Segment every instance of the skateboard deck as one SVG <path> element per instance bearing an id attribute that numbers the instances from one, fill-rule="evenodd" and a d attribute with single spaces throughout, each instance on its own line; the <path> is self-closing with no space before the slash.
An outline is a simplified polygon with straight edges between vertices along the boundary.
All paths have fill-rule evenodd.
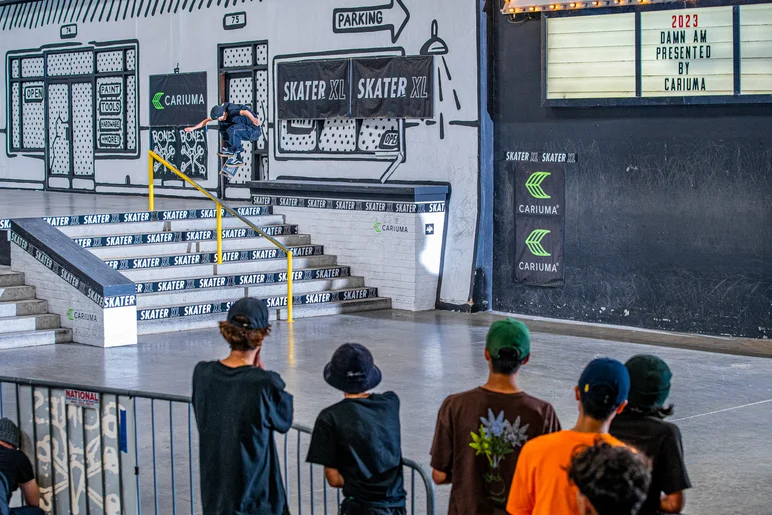
<path id="1" fill-rule="evenodd" d="M 229 179 L 232 179 L 236 174 L 238 170 L 239 166 L 235 166 L 227 165 L 228 164 L 224 165 L 223 166 L 221 170 L 221 174 L 225 176 Z"/>

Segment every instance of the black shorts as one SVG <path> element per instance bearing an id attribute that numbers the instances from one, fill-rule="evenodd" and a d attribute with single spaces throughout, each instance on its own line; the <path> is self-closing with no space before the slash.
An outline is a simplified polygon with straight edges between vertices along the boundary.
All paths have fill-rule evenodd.
<path id="1" fill-rule="evenodd" d="M 406 507 L 387 507 L 369 506 L 365 504 L 361 504 L 353 499 L 344 499 L 340 506 L 339 515 L 406 515 Z"/>

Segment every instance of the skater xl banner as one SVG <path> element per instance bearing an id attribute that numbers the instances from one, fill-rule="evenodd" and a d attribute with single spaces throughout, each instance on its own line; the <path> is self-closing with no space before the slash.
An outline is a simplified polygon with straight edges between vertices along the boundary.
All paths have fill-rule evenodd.
<path id="1" fill-rule="evenodd" d="M 193 125 L 208 117 L 208 112 L 206 103 L 207 95 L 207 89 L 206 72 L 191 73 L 150 76 L 150 114 L 149 118 L 151 127 Z"/>
<path id="2" fill-rule="evenodd" d="M 349 92 L 350 60 L 346 59 L 313 61 L 304 61 L 278 64 L 277 69 L 279 90 L 278 99 L 278 119 L 319 119 L 348 116 L 350 104 Z"/>
<path id="3" fill-rule="evenodd" d="M 417 57 L 405 57 L 358 59 L 352 59 L 352 78 L 353 94 L 351 111 L 354 118 L 433 118 L 433 89 L 432 56 L 419 56 Z"/>

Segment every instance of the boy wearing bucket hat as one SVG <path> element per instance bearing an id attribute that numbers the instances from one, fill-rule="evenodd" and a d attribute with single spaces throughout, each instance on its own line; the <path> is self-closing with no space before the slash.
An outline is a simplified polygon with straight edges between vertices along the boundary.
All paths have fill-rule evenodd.
<path id="1" fill-rule="evenodd" d="M 282 480 L 279 459 L 274 440 L 274 432 L 285 433 L 291 428 L 293 416 L 293 397 L 284 390 L 285 384 L 277 373 L 265 370 L 261 356 L 263 341 L 270 333 L 267 308 L 263 300 L 244 298 L 234 303 L 229 310 L 227 321 L 220 322 L 220 332 L 231 347 L 231 354 L 224 360 L 198 363 L 194 371 L 192 401 L 199 433 L 200 479 L 203 513 L 215 515 L 288 515 L 289 511 Z"/>
<path id="2" fill-rule="evenodd" d="M 324 378 L 327 383 L 344 393 L 344 400 L 323 410 L 316 420 L 307 457 L 307 462 L 324 466 L 327 480 L 330 485 L 343 490 L 344 499 L 340 507 L 339 515 L 404 515 L 406 494 L 403 485 L 403 473 L 399 413 L 400 401 L 393 391 L 380 394 L 368 393 L 380 383 L 382 375 L 369 350 L 360 344 L 345 344 L 338 348 L 324 370 Z"/>
<path id="3" fill-rule="evenodd" d="M 651 485 L 648 496 L 639 513 L 641 515 L 657 515 L 661 513 L 681 513 L 685 504 L 684 490 L 692 487 L 685 466 L 681 433 L 677 426 L 663 419 L 673 414 L 673 405 L 665 406 L 670 389 L 672 374 L 666 363 L 657 356 L 649 355 L 637 355 L 630 359 L 625 365 L 630 374 L 631 386 L 628 405 L 624 413 L 615 419 L 611 426 L 611 434 L 640 451 L 650 459 L 653 465 Z"/>
<path id="4" fill-rule="evenodd" d="M 560 425 L 554 410 L 549 403 L 531 396 L 518 387 L 517 379 L 520 368 L 530 360 L 530 335 L 527 327 L 521 322 L 510 318 L 492 323 L 486 338 L 485 358 L 488 363 L 489 375 L 486 384 L 473 390 L 449 396 L 443 403 L 439 411 L 431 455 L 432 477 L 436 484 L 451 484 L 449 515 L 492 515 L 505 514 L 505 505 L 519 455 L 524 443 L 540 435 L 560 430 Z"/>
<path id="5" fill-rule="evenodd" d="M 38 486 L 35 480 L 32 464 L 27 456 L 19 450 L 20 444 L 20 431 L 14 422 L 7 418 L 1 418 L 0 423 L 0 490 L 5 494 L 0 500 L 0 513 L 8 513 L 12 515 L 43 515 L 44 511 L 39 507 L 40 499 L 40 494 Z M 8 508 L 13 492 L 20 487 L 25 502 L 27 507 Z"/>
<path id="6" fill-rule="evenodd" d="M 629 372 L 621 362 L 608 358 L 600 358 L 591 361 L 583 371 L 578 383 L 574 388 L 576 398 L 579 403 L 579 417 L 574 428 L 538 437 L 526 443 L 520 454 L 507 505 L 507 511 L 512 515 L 575 515 L 579 513 L 577 486 L 570 483 L 567 473 L 573 455 L 581 448 L 594 445 L 599 440 L 615 446 L 625 445 L 609 434 L 609 426 L 616 415 L 622 412 L 626 405 L 630 386 Z"/>

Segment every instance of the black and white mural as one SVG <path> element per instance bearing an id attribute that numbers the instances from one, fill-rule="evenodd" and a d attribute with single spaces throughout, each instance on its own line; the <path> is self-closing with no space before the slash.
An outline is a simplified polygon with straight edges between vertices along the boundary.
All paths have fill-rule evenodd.
<path id="1" fill-rule="evenodd" d="M 257 0 L 109 0 L 42 1 L 0 5 L 0 49 L 5 57 L 0 106 L 0 187 L 111 193 L 145 194 L 148 186 L 147 151 L 153 149 L 208 189 L 230 199 L 247 199 L 249 181 L 293 177 L 389 182 L 442 182 L 451 184 L 444 266 L 441 300 L 459 305 L 469 300 L 477 221 L 479 89 L 478 84 L 477 2 L 405 0 L 322 0 L 304 4 L 302 14 Z M 277 68 L 280 64 L 317 60 L 345 60 L 378 63 L 404 58 L 430 63 L 425 78 L 405 77 L 406 89 L 420 91 L 429 102 L 421 117 L 399 116 L 405 112 L 374 110 L 321 118 L 279 118 L 277 107 Z M 162 102 L 151 85 L 151 77 L 205 74 L 204 114 L 216 103 L 228 101 L 247 105 L 262 123 L 262 139 L 245 144 L 245 164 L 231 181 L 221 181 L 217 126 L 185 134 L 183 125 L 152 123 L 153 101 Z M 400 94 L 401 80 L 401 67 L 371 65 L 363 95 Z M 195 194 L 180 181 L 157 168 L 154 182 L 158 194 L 186 196 Z M 329 94 L 359 96 L 359 85 L 336 85 Z"/>

